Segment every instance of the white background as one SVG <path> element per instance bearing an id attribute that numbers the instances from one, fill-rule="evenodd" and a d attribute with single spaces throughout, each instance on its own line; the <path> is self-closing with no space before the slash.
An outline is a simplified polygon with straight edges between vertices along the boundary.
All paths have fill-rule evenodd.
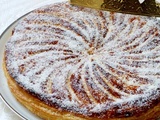
<path id="1" fill-rule="evenodd" d="M 47 4 L 53 3 L 54 0 L 0 0 L 0 36 L 6 28 L 13 22 L 20 17 L 26 13 L 34 9 Z M 21 118 L 20 118 L 14 113 L 5 105 L 1 99 L 0 100 L 0 120 L 21 120 Z M 140 2 L 145 1 L 143 0 L 139 0 Z M 160 0 L 156 0 L 156 1 L 160 1 Z"/>

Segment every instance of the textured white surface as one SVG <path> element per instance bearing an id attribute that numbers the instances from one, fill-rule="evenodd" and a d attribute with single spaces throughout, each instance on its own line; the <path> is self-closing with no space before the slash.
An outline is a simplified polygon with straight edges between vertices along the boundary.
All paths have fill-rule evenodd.
<path id="1" fill-rule="evenodd" d="M 20 17 L 26 13 L 34 9 L 44 5 L 52 3 L 56 1 L 59 1 L 57 0 L 0 0 L 0 36 L 6 28 L 13 22 Z M 14 117 L 14 120 L 23 120 L 20 118 L 7 107 L 1 99 L 0 100 L 0 120 L 13 120 Z"/>

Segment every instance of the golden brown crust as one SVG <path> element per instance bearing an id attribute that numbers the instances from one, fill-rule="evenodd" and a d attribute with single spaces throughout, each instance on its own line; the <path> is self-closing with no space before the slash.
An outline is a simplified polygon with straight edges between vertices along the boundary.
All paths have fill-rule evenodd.
<path id="1" fill-rule="evenodd" d="M 27 92 L 21 88 L 9 74 L 6 68 L 6 64 L 4 60 L 3 67 L 4 65 L 4 70 L 6 77 L 7 78 L 9 87 L 12 93 L 19 102 L 25 106 L 25 107 L 38 116 L 44 119 L 51 120 L 60 120 L 58 119 L 65 120 L 98 120 L 102 120 L 104 119 L 99 119 L 90 117 L 86 117 L 86 118 L 80 115 L 76 115 L 72 113 L 65 111 L 60 110 L 45 104 L 45 103 L 41 101 Z M 106 120 L 157 120 L 160 116 L 160 103 L 153 108 L 149 110 L 145 113 L 143 113 L 139 116 L 135 116 L 126 118 L 109 118 Z"/>

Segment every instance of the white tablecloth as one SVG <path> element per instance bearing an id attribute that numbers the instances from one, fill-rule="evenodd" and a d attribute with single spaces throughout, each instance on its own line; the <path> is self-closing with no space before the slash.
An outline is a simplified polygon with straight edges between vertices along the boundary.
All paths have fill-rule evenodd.
<path id="1" fill-rule="evenodd" d="M 0 36 L 2 32 L 14 21 L 21 16 L 30 11 L 41 6 L 48 4 L 53 3 L 54 0 L 0 0 Z M 23 120 L 20 118 L 14 113 L 5 105 L 1 99 L 0 100 L 0 120 Z M 139 0 L 142 2 L 145 0 Z M 156 0 L 159 1 L 160 3 L 160 0 Z"/>
<path id="2" fill-rule="evenodd" d="M 54 0 L 0 0 L 0 36 L 4 30 L 13 22 L 20 17 L 26 13 L 34 9 L 47 4 L 53 3 Z M 8 108 L 0 98 L 0 120 L 23 120 L 19 117 Z"/>

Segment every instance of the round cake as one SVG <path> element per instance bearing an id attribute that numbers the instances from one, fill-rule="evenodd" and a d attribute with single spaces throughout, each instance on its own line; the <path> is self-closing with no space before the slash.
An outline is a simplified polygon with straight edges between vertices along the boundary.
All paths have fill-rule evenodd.
<path id="1" fill-rule="evenodd" d="M 4 56 L 4 68 L 5 74 L 8 80 L 8 84 L 13 94 L 23 105 L 43 119 L 52 120 L 123 120 L 157 120 L 160 116 L 160 26 L 159 22 L 156 18 L 150 17 L 140 16 L 109 12 L 74 6 L 70 5 L 69 2 L 60 2 L 37 9 L 30 13 L 20 20 L 14 29 L 11 37 L 6 44 Z"/>

